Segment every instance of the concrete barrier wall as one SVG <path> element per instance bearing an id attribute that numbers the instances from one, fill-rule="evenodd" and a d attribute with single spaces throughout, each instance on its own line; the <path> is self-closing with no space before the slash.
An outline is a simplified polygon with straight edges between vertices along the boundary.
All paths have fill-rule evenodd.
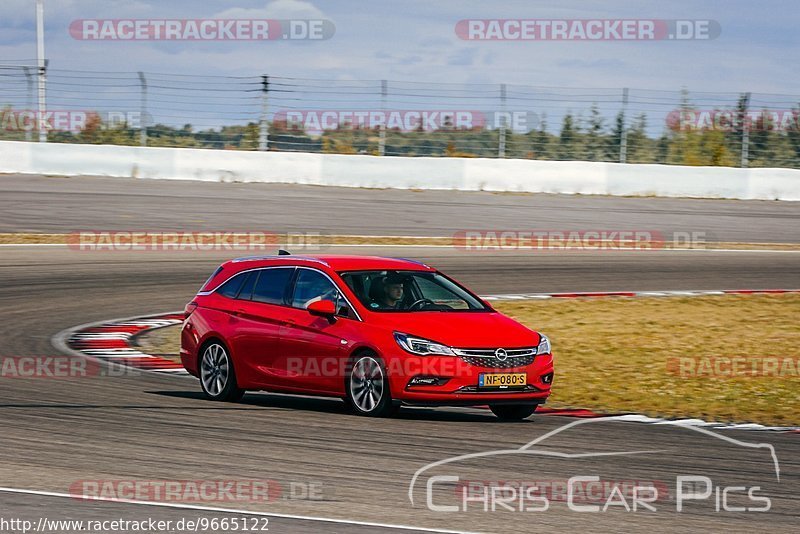
<path id="1" fill-rule="evenodd" d="M 132 147 L 101 145 L 47 144 L 0 141 L 0 172 L 78 176 L 82 175 L 233 182 L 289 183 L 357 187 L 438 189 L 624 195 L 650 195 L 672 197 L 706 197 L 739 199 L 800 200 L 800 169 L 742 169 L 718 167 L 699 167 L 566 161 L 504 160 L 481 158 L 382 157 L 354 155 Z"/>

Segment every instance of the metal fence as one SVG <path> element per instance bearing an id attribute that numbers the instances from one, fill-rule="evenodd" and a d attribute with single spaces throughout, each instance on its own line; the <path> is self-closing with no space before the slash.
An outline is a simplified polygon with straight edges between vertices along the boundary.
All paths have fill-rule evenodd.
<path id="1" fill-rule="evenodd" d="M 264 75 L 244 76 L 210 76 L 133 72 L 94 72 L 48 69 L 46 73 L 46 114 L 39 113 L 36 98 L 37 68 L 29 65 L 0 63 L 0 139 L 35 140 L 39 130 L 46 130 L 48 142 L 80 142 L 252 150 L 357 153 L 391 156 L 450 156 L 551 159 L 704 165 L 800 167 L 800 131 L 797 124 L 800 96 L 738 92 L 692 92 L 685 90 L 665 90 L 549 87 L 506 84 L 431 83 L 418 81 L 306 79 Z"/>

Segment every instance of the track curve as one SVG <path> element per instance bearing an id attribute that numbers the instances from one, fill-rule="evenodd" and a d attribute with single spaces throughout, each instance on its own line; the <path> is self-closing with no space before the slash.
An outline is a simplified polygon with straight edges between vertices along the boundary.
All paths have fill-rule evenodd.
<path id="1" fill-rule="evenodd" d="M 60 379 L 2 379 L 0 393 L 0 486 L 65 493 L 76 481 L 106 479 L 168 480 L 269 478 L 288 483 L 321 483 L 323 499 L 283 499 L 269 504 L 245 503 L 238 507 L 279 513 L 463 530 L 527 532 L 533 529 L 602 530 L 674 530 L 678 528 L 751 531 L 768 523 L 773 531 L 794 531 L 800 478 L 800 446 L 795 436 L 786 434 L 758 436 L 776 448 L 783 472 L 770 514 L 720 514 L 699 506 L 684 514 L 577 514 L 559 506 L 540 514 L 433 513 L 424 507 L 412 508 L 406 494 L 411 476 L 424 464 L 460 454 L 521 445 L 563 425 L 567 418 L 536 418 L 525 424 L 504 425 L 479 410 L 412 410 L 395 419 L 373 422 L 348 415 L 339 401 L 249 394 L 240 405 L 219 405 L 202 400 L 193 382 L 180 378 L 149 375 Z M 442 235 L 459 230 L 466 213 L 489 228 L 515 228 L 522 215 L 535 222 L 524 226 L 585 229 L 591 227 L 705 231 L 724 241 L 800 242 L 799 208 L 789 203 L 630 199 L 337 190 L 232 184 L 184 184 L 102 179 L 65 180 L 36 177 L 1 177 L 0 182 L 0 232 L 67 231 L 78 229 L 232 229 L 254 227 L 277 232 L 330 226 L 329 231 L 353 232 L 372 219 L 375 233 Z M 77 324 L 181 308 L 227 253 L 80 253 L 68 249 L 0 248 L 0 355 L 53 355 L 52 335 Z M 800 280 L 800 257 L 797 253 L 676 251 L 581 254 L 532 253 L 468 254 L 448 249 L 395 249 L 371 251 L 385 255 L 415 257 L 443 269 L 482 294 L 602 291 L 709 290 L 743 288 L 795 288 Z M 715 480 L 762 473 L 763 464 L 718 441 L 703 441 L 672 428 L 630 425 L 623 427 L 595 427 L 562 440 L 563 447 L 580 452 L 590 444 L 610 448 L 672 448 L 673 453 L 641 467 L 636 476 L 663 479 L 675 471 L 707 474 Z M 8 493 L 0 489 L 0 506 L 8 516 L 67 515 L 85 518 L 186 516 L 185 511 L 138 508 L 117 503 L 85 503 L 56 496 Z M 375 525 L 312 523 L 299 518 L 275 518 L 274 532 L 370 532 L 388 530 Z M 514 461 L 503 460 L 473 475 L 513 478 L 520 469 Z M 535 475 L 553 480 L 565 476 L 556 461 L 536 464 Z M 198 221 L 193 203 L 215 202 L 222 215 Z M 607 466 L 630 478 L 625 462 L 610 460 Z M 361 248 L 338 252 L 368 252 Z"/>
<path id="2" fill-rule="evenodd" d="M 7 486 L 66 492 L 77 479 L 144 479 L 251 478 L 255 475 L 287 482 L 319 482 L 328 492 L 321 501 L 284 500 L 266 505 L 247 503 L 241 507 L 295 514 L 432 527 L 488 531 L 498 529 L 490 514 L 439 514 L 411 506 L 405 495 L 409 478 L 423 463 L 467 452 L 523 443 L 564 423 L 564 418 L 539 418 L 522 425 L 500 425 L 478 410 L 415 410 L 377 424 L 346 414 L 340 401 L 250 394 L 242 405 L 222 406 L 202 400 L 194 383 L 175 377 L 129 377 L 52 380 L 20 379 L 4 380 L 0 400 L 3 433 L 0 437 L 0 476 Z M 89 254 L 72 251 L 5 248 L 0 263 L 0 319 L 6 327 L 0 345 L 2 354 L 51 354 L 50 338 L 54 333 L 79 323 L 182 307 L 222 257 L 214 254 Z M 480 293 L 639 289 L 716 289 L 728 287 L 778 287 L 799 279 L 795 254 L 741 253 L 632 253 L 601 255 L 549 255 L 535 258 L 523 253 L 480 257 L 439 250 L 390 250 L 391 255 L 414 256 L 454 274 Z M 565 441 L 567 446 L 580 449 L 588 440 L 608 446 L 650 446 L 653 440 L 683 449 L 690 437 L 663 428 L 629 426 L 621 433 L 615 428 L 598 428 Z M 773 529 L 790 531 L 800 456 L 797 440 L 788 434 L 763 437 L 777 448 L 787 476 L 778 491 L 770 519 Z M 763 519 L 752 517 L 722 518 L 703 509 L 688 515 L 668 515 L 671 527 L 751 529 Z M 623 518 L 616 514 L 589 518 L 565 509 L 536 516 L 536 525 L 614 530 Z M 73 502 L 33 496 L 26 500 L 0 493 L 3 508 L 23 513 L 41 500 L 55 511 L 93 513 L 104 506 L 128 514 L 143 514 L 113 503 L 82 508 Z M 698 443 L 674 465 L 663 459 L 649 468 L 650 477 L 670 469 L 693 470 L 721 454 L 717 442 Z M 661 530 L 663 517 L 640 515 L 624 518 L 629 528 Z M 504 518 L 504 531 L 529 531 L 532 519 L 517 514 Z M 319 530 L 358 532 L 359 525 L 318 524 Z M 282 519 L 282 529 L 303 531 L 301 519 Z M 498 473 L 510 476 L 514 463 L 500 464 Z M 728 466 L 719 466 L 715 476 L 730 476 Z M 557 469 L 540 466 L 551 477 L 558 477 Z M 363 468 L 366 458 L 380 476 Z M 225 455 L 205 455 L 205 450 L 225 451 Z M 147 510 L 148 515 L 176 513 Z"/>

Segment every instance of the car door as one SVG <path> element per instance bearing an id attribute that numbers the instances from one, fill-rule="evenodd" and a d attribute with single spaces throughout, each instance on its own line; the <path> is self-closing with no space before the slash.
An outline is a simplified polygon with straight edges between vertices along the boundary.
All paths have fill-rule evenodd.
<path id="1" fill-rule="evenodd" d="M 294 387 L 310 392 L 342 394 L 344 390 L 344 370 L 347 362 L 349 342 L 355 338 L 359 322 L 338 288 L 327 275 L 318 270 L 305 267 L 298 267 L 287 315 L 288 320 L 281 330 L 280 341 L 280 365 L 286 374 L 287 382 Z M 305 308 L 315 300 L 330 300 L 337 305 L 338 314 L 334 319 L 312 315 Z"/>
<path id="2" fill-rule="evenodd" d="M 276 368 L 276 362 L 280 352 L 279 343 L 281 328 L 286 319 L 286 300 L 290 282 L 294 273 L 294 266 L 280 266 L 254 270 L 239 294 L 231 315 L 235 361 L 239 366 L 237 373 L 243 387 L 268 386 L 283 386 L 282 373 Z"/>

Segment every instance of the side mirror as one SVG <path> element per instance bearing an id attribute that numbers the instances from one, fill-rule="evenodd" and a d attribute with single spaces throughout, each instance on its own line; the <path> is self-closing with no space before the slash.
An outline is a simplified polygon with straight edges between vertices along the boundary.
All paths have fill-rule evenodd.
<path id="1" fill-rule="evenodd" d="M 334 303 L 328 300 L 318 300 L 320 301 L 315 301 L 309 304 L 306 309 L 311 315 L 326 317 L 330 319 L 336 315 L 336 308 Z"/>

